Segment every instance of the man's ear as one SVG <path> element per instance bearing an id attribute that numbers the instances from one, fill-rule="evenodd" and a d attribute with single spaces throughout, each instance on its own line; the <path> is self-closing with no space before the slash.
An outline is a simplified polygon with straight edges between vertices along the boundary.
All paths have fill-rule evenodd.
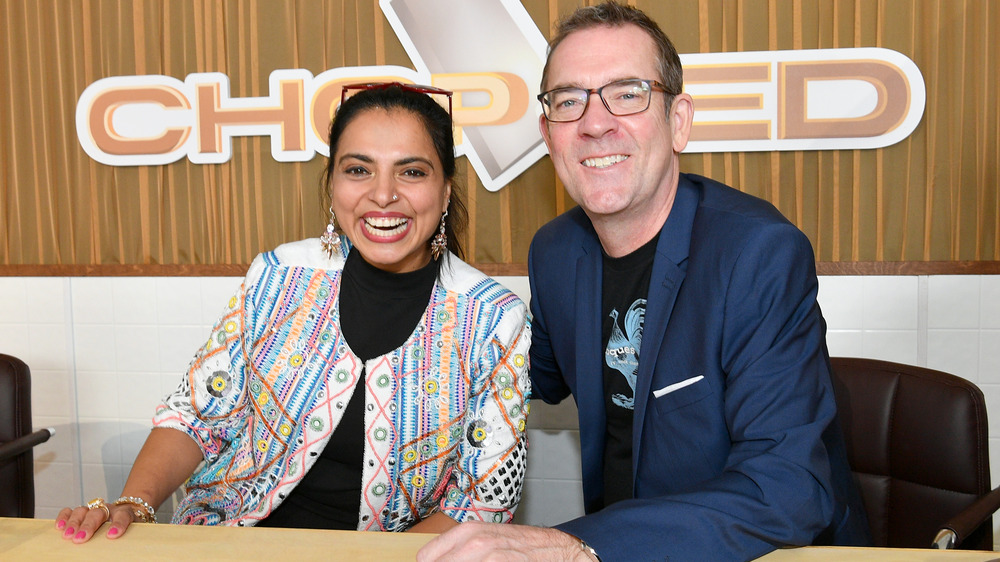
<path id="1" fill-rule="evenodd" d="M 538 121 L 539 130 L 545 143 L 550 155 L 551 155 L 552 150 L 548 128 L 548 121 L 543 114 L 539 116 L 539 123 Z"/>
<path id="2" fill-rule="evenodd" d="M 672 103 L 670 118 L 670 123 L 674 152 L 679 153 L 683 151 L 687 144 L 691 133 L 694 111 L 694 106 L 692 97 L 686 93 L 676 95 Z"/>

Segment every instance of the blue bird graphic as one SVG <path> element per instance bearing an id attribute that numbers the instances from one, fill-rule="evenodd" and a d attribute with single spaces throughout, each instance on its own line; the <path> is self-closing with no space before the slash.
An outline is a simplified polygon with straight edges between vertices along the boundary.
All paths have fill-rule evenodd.
<path id="1" fill-rule="evenodd" d="M 632 396 L 626 396 L 621 393 L 615 393 L 612 397 L 612 402 L 623 408 L 634 409 L 634 394 L 638 368 L 639 350 L 642 336 L 646 299 L 637 299 L 625 313 L 624 322 L 624 332 L 618 325 L 618 311 L 614 308 L 609 315 L 613 318 L 612 332 L 607 345 L 605 356 L 608 366 L 622 373 L 632 390 Z"/>

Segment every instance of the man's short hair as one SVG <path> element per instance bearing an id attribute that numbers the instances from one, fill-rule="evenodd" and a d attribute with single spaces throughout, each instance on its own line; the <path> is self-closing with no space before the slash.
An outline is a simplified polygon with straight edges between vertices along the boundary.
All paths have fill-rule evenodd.
<path id="1" fill-rule="evenodd" d="M 556 24 L 555 34 L 549 44 L 548 53 L 541 80 L 541 91 L 546 91 L 549 67 L 553 53 L 561 42 L 572 33 L 599 26 L 614 27 L 622 27 L 628 25 L 635 25 L 647 33 L 653 40 L 658 53 L 659 71 L 660 75 L 658 79 L 666 86 L 669 92 L 666 96 L 666 108 L 670 108 L 674 96 L 683 90 L 683 72 L 679 56 L 671 41 L 654 20 L 639 9 L 612 1 L 607 1 L 598 5 L 579 8 Z"/>

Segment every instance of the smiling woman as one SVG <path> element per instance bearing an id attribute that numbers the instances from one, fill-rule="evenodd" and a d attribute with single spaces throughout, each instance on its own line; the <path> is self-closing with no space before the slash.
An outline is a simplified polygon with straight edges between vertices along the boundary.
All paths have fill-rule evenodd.
<path id="1" fill-rule="evenodd" d="M 339 219 L 340 226 L 366 261 L 383 269 L 399 273 L 412 271 L 426 265 L 431 259 L 431 238 L 446 213 L 451 191 L 450 178 L 445 177 L 440 159 L 436 154 L 423 124 L 417 116 L 404 110 L 367 109 L 345 128 L 330 161 L 330 188 L 333 212 Z"/>
<path id="2" fill-rule="evenodd" d="M 455 170 L 451 116 L 425 93 L 399 84 L 361 92 L 344 101 L 331 126 L 331 154 L 323 184 L 332 201 L 330 224 L 322 237 L 285 244 L 258 257 L 180 385 L 157 410 L 154 425 L 117 502 L 97 501 L 61 512 L 56 521 L 65 538 L 84 543 L 109 518 L 108 538 L 119 538 L 133 521 L 149 520 L 164 499 L 185 480 L 185 495 L 177 507 L 172 522 L 188 524 L 439 532 L 466 520 L 509 522 L 520 499 L 525 467 L 529 324 L 526 306 L 512 293 L 462 261 L 455 234 L 465 212 L 453 182 Z M 497 482 L 487 490 L 476 487 L 484 481 Z"/>
<path id="3" fill-rule="evenodd" d="M 329 138 L 330 154 L 324 181 L 331 199 L 331 226 L 336 221 L 368 262 L 388 271 L 406 272 L 427 264 L 433 249 L 440 256 L 445 248 L 462 258 L 458 236 L 465 225 L 466 210 L 460 195 L 451 198 L 456 167 L 454 152 L 451 114 L 428 94 L 446 95 L 450 109 L 450 92 L 433 88 L 394 84 L 347 85 L 344 90 L 363 89 L 342 104 L 331 126 Z"/>

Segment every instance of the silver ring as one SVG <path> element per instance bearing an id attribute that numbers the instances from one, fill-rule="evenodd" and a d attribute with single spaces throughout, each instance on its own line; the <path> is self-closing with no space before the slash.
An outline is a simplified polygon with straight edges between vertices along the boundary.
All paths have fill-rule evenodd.
<path id="1" fill-rule="evenodd" d="M 393 194 L 392 199 L 393 201 L 397 201 L 398 200 L 398 196 L 397 194 Z"/>

